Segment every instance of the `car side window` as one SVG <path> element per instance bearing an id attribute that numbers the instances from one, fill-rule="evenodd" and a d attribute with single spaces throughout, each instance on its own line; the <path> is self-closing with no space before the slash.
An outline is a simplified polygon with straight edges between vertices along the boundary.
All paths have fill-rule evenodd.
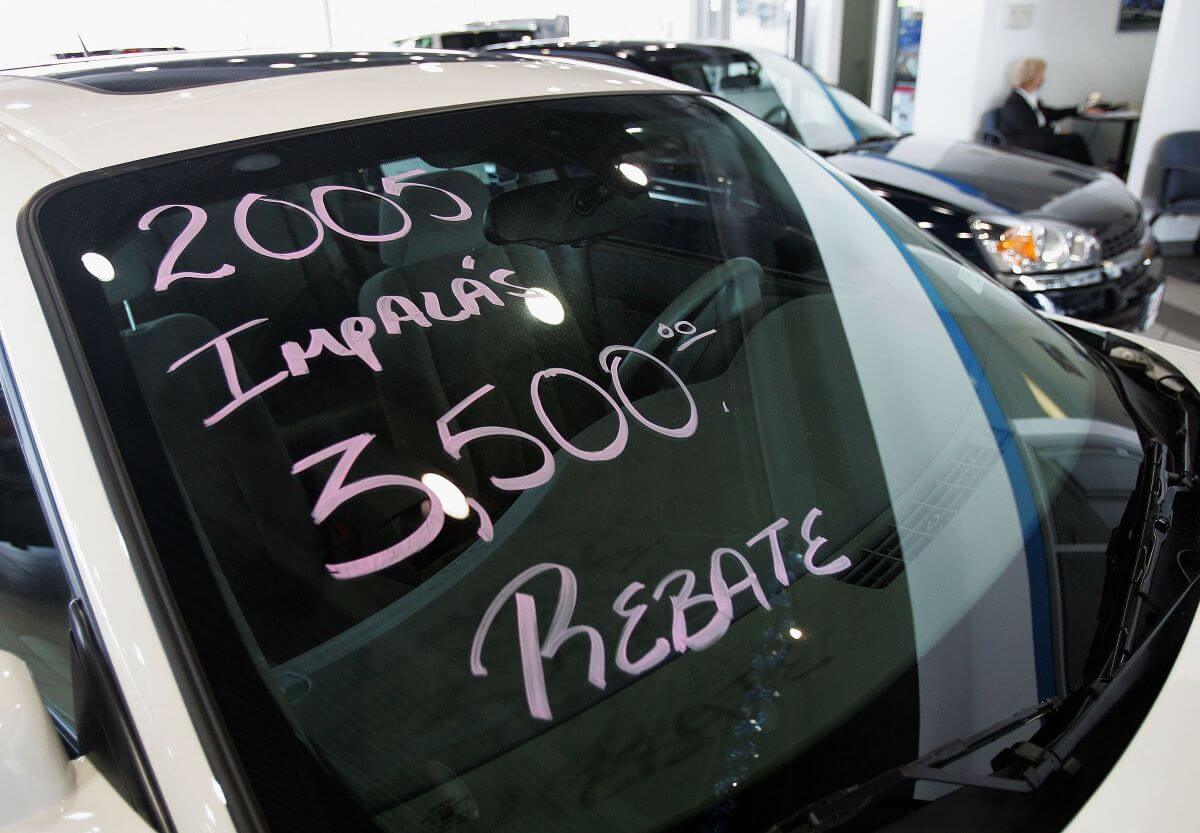
<path id="1" fill-rule="evenodd" d="M 26 457 L 17 433 L 8 400 L 4 395 L 0 400 L 0 648 L 18 656 L 28 665 L 48 707 L 60 721 L 69 725 L 73 723 L 73 710 L 67 614 L 71 594 L 58 551 L 52 540 L 47 522 L 35 490 Z"/>

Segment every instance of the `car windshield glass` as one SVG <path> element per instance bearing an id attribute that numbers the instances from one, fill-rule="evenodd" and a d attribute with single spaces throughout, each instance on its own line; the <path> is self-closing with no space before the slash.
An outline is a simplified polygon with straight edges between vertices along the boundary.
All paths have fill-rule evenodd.
<path id="1" fill-rule="evenodd" d="M 441 35 L 441 47 L 447 49 L 480 49 L 490 45 L 530 39 L 532 37 L 531 30 L 525 29 L 516 29 L 512 30 L 487 30 L 447 33 Z"/>
<path id="2" fill-rule="evenodd" d="M 826 85 L 815 73 L 780 55 L 765 50 L 755 53 L 762 65 L 764 75 L 774 87 L 789 115 L 794 134 L 807 146 L 819 151 L 833 151 L 845 149 L 860 141 L 876 138 L 898 136 L 899 132 L 862 102 L 844 90 Z"/>
<path id="3" fill-rule="evenodd" d="M 852 123 L 860 141 L 896 138 L 900 136 L 900 131 L 872 110 L 863 102 L 850 93 L 840 88 L 827 86 L 828 91 L 844 117 Z"/>
<path id="4" fill-rule="evenodd" d="M 495 831 L 757 830 L 796 805 L 871 776 L 1076 686 L 1096 625 L 1106 545 L 1133 488 L 1142 446 L 1107 378 L 1078 344 L 865 190 L 740 109 L 707 95 L 646 93 L 527 101 L 313 130 L 119 169 L 72 182 L 40 200 L 32 221 L 87 369 L 145 541 L 166 578 L 257 801 L 277 830 Z"/>

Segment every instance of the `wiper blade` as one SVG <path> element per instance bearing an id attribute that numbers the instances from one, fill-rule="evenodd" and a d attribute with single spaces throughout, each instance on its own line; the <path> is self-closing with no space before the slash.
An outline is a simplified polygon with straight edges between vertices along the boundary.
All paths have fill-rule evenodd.
<path id="1" fill-rule="evenodd" d="M 1034 793 L 1055 773 L 1075 774 L 1082 764 L 1072 756 L 1094 729 L 1125 704 L 1128 697 L 1135 694 L 1139 682 L 1154 671 L 1164 672 L 1173 664 L 1178 647 L 1190 628 L 1200 602 L 1200 578 L 1194 579 L 1143 641 L 1112 677 L 1103 677 L 1063 699 L 1055 698 L 1020 712 L 972 736 L 949 743 L 912 762 L 889 770 L 871 779 L 818 800 L 773 826 L 767 833 L 828 830 L 848 822 L 881 797 L 904 784 L 927 781 L 1017 793 Z M 1026 739 L 1002 751 L 992 760 L 993 774 L 979 775 L 953 770 L 946 766 L 1013 733 L 1033 721 L 1061 716 L 1066 718 L 1065 725 L 1054 727 L 1052 739 L 1042 745 Z"/>
<path id="2" fill-rule="evenodd" d="M 901 137 L 890 135 L 873 135 L 858 140 L 846 146 L 821 150 L 817 152 L 826 155 L 835 155 L 843 153 L 847 153 L 870 146 L 874 144 L 886 141 L 893 141 Z"/>
<path id="3" fill-rule="evenodd" d="M 1126 546 L 1117 558 L 1133 560 L 1115 586 L 1107 639 L 1098 633 L 1096 644 L 1108 646 L 1095 664 L 1090 660 L 1092 683 L 1063 698 L 1052 699 L 1016 714 L 966 738 L 953 741 L 917 759 L 821 799 L 775 824 L 767 833 L 828 830 L 848 822 L 885 795 L 906 784 L 925 781 L 1019 793 L 1032 793 L 1056 773 L 1074 774 L 1081 765 L 1072 756 L 1088 736 L 1120 707 L 1153 668 L 1165 671 L 1175 659 L 1174 647 L 1183 639 L 1200 604 L 1200 577 L 1193 580 L 1165 611 L 1149 601 L 1152 579 L 1171 530 L 1176 498 L 1197 488 L 1195 399 L 1176 374 L 1150 363 L 1142 369 L 1161 391 L 1174 393 L 1179 409 L 1174 430 L 1158 431 L 1132 403 L 1129 392 L 1120 382 L 1117 389 L 1146 441 L 1146 455 L 1137 489 L 1121 525 L 1127 530 Z M 1015 732 L 1031 722 L 1050 718 L 1032 739 L 1014 744 L 992 759 L 992 774 L 982 775 L 961 771 L 949 765 Z M 1125 373 L 1103 349 L 1095 351 L 1117 378 Z"/>
<path id="4" fill-rule="evenodd" d="M 1145 483 L 1139 496 L 1141 503 L 1139 514 L 1140 525 L 1132 564 L 1129 569 L 1128 584 L 1121 604 L 1115 640 L 1101 673 L 1106 676 L 1112 676 L 1128 658 L 1136 633 L 1136 627 L 1149 594 L 1149 586 L 1173 517 L 1173 503 L 1180 490 L 1188 490 L 1186 486 L 1173 485 L 1167 465 L 1168 449 L 1161 442 L 1153 441 L 1149 443 L 1148 458 L 1145 463 Z"/>
<path id="5" fill-rule="evenodd" d="M 1183 377 L 1156 357 L 1112 334 L 1106 334 L 1102 347 L 1092 350 L 1111 373 L 1119 396 L 1143 436 L 1146 452 L 1134 494 L 1110 545 L 1109 564 L 1100 611 L 1101 626 L 1084 670 L 1090 675 L 1112 676 L 1128 658 L 1144 631 L 1164 610 L 1155 588 L 1163 552 L 1191 547 L 1190 538 L 1181 529 L 1172 529 L 1177 503 L 1189 507 L 1198 484 L 1196 473 L 1196 394 Z M 1146 397 L 1131 380 L 1131 376 L 1145 376 L 1164 400 L 1173 401 L 1173 407 L 1161 411 L 1157 417 L 1138 400 Z"/>
<path id="6" fill-rule="evenodd" d="M 1063 700 L 1055 698 L 1019 712 L 971 736 L 954 740 L 909 763 L 898 766 L 862 783 L 829 795 L 775 824 L 767 833 L 789 833 L 796 830 L 825 830 L 847 822 L 880 797 L 904 784 L 919 781 L 931 781 L 962 786 L 974 786 L 1016 792 L 1031 792 L 1041 782 L 993 775 L 985 776 L 948 769 L 948 765 L 1052 713 L 1063 705 Z"/>

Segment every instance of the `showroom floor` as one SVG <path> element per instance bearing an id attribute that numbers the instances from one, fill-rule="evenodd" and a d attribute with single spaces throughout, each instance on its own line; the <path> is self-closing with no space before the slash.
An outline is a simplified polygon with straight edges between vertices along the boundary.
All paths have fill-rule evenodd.
<path id="1" fill-rule="evenodd" d="M 1200 257 L 1168 258 L 1165 268 L 1168 278 L 1167 289 L 1157 323 L 1148 330 L 1148 335 L 1175 344 L 1200 350 Z"/>

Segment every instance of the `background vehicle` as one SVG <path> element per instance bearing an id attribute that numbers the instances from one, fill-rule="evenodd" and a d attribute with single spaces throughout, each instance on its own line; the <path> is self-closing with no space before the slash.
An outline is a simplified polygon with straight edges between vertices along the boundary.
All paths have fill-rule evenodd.
<path id="1" fill-rule="evenodd" d="M 815 73 L 767 49 L 706 43 L 547 40 L 497 46 L 492 49 L 551 55 L 629 66 L 715 93 L 741 106 L 821 154 L 906 213 L 922 227 L 1038 308 L 1135 331 L 1148 328 L 1156 318 L 1165 288 L 1156 249 L 1139 203 L 1114 175 L 1042 155 L 929 136 L 903 135 L 848 92 L 824 83 Z"/>
<path id="2" fill-rule="evenodd" d="M 494 44 L 525 41 L 548 37 L 566 37 L 569 32 L 569 21 L 564 15 L 554 18 L 495 21 L 468 24 L 463 30 L 432 33 L 402 39 L 393 42 L 394 46 L 404 49 L 420 48 L 465 49 L 481 49 Z"/>
<path id="3" fill-rule="evenodd" d="M 69 765 L 51 731 L 5 733 L 30 707 L 2 713 L 0 743 L 13 776 L 0 784 L 2 822 L 139 830 L 131 806 L 161 830 L 371 831 L 790 829 L 812 814 L 878 827 L 901 818 L 923 826 L 1062 829 L 1077 811 L 1122 801 L 1159 829 L 1188 806 L 1186 757 L 1200 730 L 1187 696 L 1195 672 L 1194 491 L 1197 355 L 1075 324 L 1052 325 L 858 183 L 720 97 L 624 70 L 559 60 L 414 55 L 186 57 L 174 71 L 139 72 L 152 58 L 33 70 L 0 80 L 7 129 L 4 257 L 3 387 L 26 467 L 77 595 L 68 615 L 78 715 L 59 724 L 78 760 Z M 22 673 L 0 673 L 0 709 L 34 697 Z M 1158 752 L 1130 779 L 1118 759 Z M 1138 789 L 1152 777 L 1166 796 Z"/>

